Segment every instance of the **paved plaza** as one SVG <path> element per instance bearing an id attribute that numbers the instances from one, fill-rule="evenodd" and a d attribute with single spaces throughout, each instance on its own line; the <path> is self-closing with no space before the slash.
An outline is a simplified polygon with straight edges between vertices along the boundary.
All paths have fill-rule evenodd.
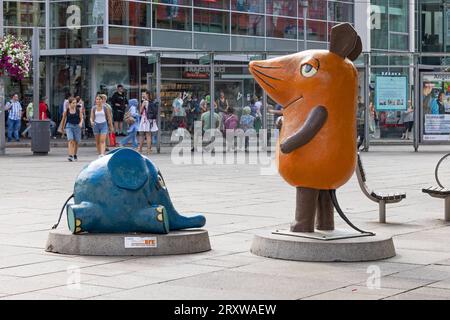
<path id="1" fill-rule="evenodd" d="M 378 205 L 364 197 L 358 186 L 355 175 L 338 193 L 340 204 L 353 222 L 361 228 L 380 233 L 393 235 L 397 256 L 383 261 L 363 263 L 313 263 L 273 260 L 252 255 L 249 251 L 254 234 L 278 228 L 287 228 L 294 216 L 295 190 L 284 182 L 278 175 L 262 175 L 261 166 L 246 164 L 222 165 L 173 165 L 169 150 L 150 156 L 162 172 L 176 208 L 186 214 L 205 213 L 213 250 L 203 254 L 161 257 L 88 257 L 51 254 L 44 251 L 49 230 L 56 221 L 62 205 L 72 191 L 74 180 L 80 170 L 88 163 L 96 158 L 94 148 L 83 148 L 79 153 L 80 162 L 70 163 L 65 158 L 66 148 L 53 148 L 49 156 L 33 156 L 28 149 L 7 149 L 7 156 L 0 158 L 0 299 L 450 299 L 450 224 L 444 222 L 444 202 L 421 193 L 421 188 L 434 184 L 434 166 L 448 147 L 421 147 L 419 154 L 414 152 L 411 146 L 377 146 L 362 155 L 370 188 L 386 192 L 407 192 L 406 200 L 387 207 L 387 225 L 378 224 Z M 336 216 L 337 228 L 347 228 L 341 220 Z M 376 277 L 378 270 L 382 274 L 379 283 Z M 65 218 L 59 228 L 66 228 Z"/>

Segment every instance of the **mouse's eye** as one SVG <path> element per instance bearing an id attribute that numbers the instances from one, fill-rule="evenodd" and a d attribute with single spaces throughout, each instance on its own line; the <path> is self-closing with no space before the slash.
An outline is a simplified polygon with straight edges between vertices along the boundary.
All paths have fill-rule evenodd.
<path id="1" fill-rule="evenodd" d="M 307 78 L 312 77 L 318 72 L 318 69 L 316 68 L 312 65 L 308 63 L 307 63 L 303 65 L 302 64 L 301 71 L 302 75 Z"/>

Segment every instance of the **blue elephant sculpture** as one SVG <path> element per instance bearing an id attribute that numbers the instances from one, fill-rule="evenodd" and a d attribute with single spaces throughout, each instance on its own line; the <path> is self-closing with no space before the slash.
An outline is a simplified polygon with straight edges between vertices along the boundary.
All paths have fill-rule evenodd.
<path id="1" fill-rule="evenodd" d="M 186 217 L 179 214 L 173 205 L 163 178 L 157 167 L 146 157 L 131 149 L 123 148 L 117 149 L 103 157 L 94 161 L 84 168 L 77 178 L 74 187 L 74 204 L 67 205 L 67 219 L 69 228 L 72 233 L 77 234 L 84 232 L 95 233 L 127 233 L 132 232 L 166 234 L 174 230 L 203 227 L 206 221 L 205 217 L 200 215 L 191 217 Z"/>

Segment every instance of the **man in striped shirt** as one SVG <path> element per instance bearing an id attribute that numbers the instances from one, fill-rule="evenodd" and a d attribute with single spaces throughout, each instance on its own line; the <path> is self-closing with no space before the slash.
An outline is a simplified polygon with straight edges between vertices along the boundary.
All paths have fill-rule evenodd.
<path id="1" fill-rule="evenodd" d="M 21 124 L 22 107 L 19 101 L 19 99 L 18 94 L 14 94 L 12 97 L 11 101 L 8 102 L 5 107 L 6 110 L 9 110 L 9 114 L 7 123 L 8 125 L 8 141 L 9 143 L 12 139 L 13 134 L 15 139 L 15 140 L 19 142 L 19 132 Z"/>

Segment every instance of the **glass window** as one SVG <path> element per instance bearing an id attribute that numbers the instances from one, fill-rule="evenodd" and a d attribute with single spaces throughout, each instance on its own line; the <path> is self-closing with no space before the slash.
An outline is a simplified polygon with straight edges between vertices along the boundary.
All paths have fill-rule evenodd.
<path id="1" fill-rule="evenodd" d="M 390 31 L 401 32 L 408 33 L 408 0 L 389 0 L 389 25 Z"/>
<path id="2" fill-rule="evenodd" d="M 200 32 L 223 33 L 230 33 L 229 24 L 229 13 L 221 11 L 214 11 L 198 9 L 194 9 L 194 31 Z"/>
<path id="3" fill-rule="evenodd" d="M 371 31 L 371 47 L 375 49 L 388 49 L 389 43 L 388 21 L 388 17 L 386 7 L 382 5 L 382 1 L 378 0 L 373 4 L 380 6 L 380 28 L 373 28 Z"/>
<path id="4" fill-rule="evenodd" d="M 76 48 L 87 48 L 97 44 L 103 44 L 103 27 L 80 27 L 82 28 L 72 30 L 66 29 L 54 29 L 50 30 L 50 34 L 51 48 L 55 49 Z"/>
<path id="5" fill-rule="evenodd" d="M 231 0 L 231 9 L 237 11 L 245 12 L 260 13 L 264 13 L 264 1 L 256 0 Z"/>
<path id="6" fill-rule="evenodd" d="M 45 3 L 29 2 L 19 2 L 3 1 L 4 26 L 16 26 L 29 27 L 36 26 L 45 27 Z"/>
<path id="7" fill-rule="evenodd" d="M 408 50 L 409 45 L 408 47 L 409 42 L 408 40 L 409 36 L 408 35 L 396 34 L 392 34 L 391 32 L 390 37 L 390 49 L 393 50 Z"/>
<path id="8" fill-rule="evenodd" d="M 170 4 L 177 5 L 192 6 L 192 0 L 153 0 L 154 3 L 158 3 L 167 4 L 172 5 Z M 150 0 L 146 0 L 148 1 Z"/>
<path id="9" fill-rule="evenodd" d="M 332 1 L 328 2 L 328 20 L 332 21 L 343 22 L 352 22 L 354 21 L 353 12 L 353 4 L 344 3 L 338 2 L 330 2 Z"/>
<path id="10" fill-rule="evenodd" d="M 254 36 L 264 36 L 264 15 L 258 15 L 244 14 L 232 13 L 232 33 L 234 34 Z"/>
<path id="11" fill-rule="evenodd" d="M 6 27 L 4 30 L 5 35 L 6 34 L 10 34 L 25 41 L 30 41 L 31 44 L 31 42 L 33 33 L 33 29 L 31 28 L 10 28 Z M 41 49 L 45 48 L 45 29 L 41 28 L 39 28 L 40 47 Z"/>
<path id="12" fill-rule="evenodd" d="M 297 39 L 297 20 L 295 19 L 281 17 L 275 16 L 267 16 L 267 36 L 270 37 L 282 38 L 293 39 Z"/>
<path id="13" fill-rule="evenodd" d="M 288 0 L 267 0 L 266 10 L 267 14 L 279 15 L 296 17 L 297 15 L 296 1 Z"/>
<path id="14" fill-rule="evenodd" d="M 307 39 L 313 41 L 327 41 L 327 24 L 326 22 L 310 20 L 307 20 L 307 28 L 306 26 L 307 32 Z"/>
<path id="15" fill-rule="evenodd" d="M 229 9 L 229 0 L 194 0 L 194 6 L 209 8 L 218 9 Z"/>
<path id="16" fill-rule="evenodd" d="M 326 20 L 327 18 L 327 1 L 325 0 L 315 0 L 313 1 L 308 1 L 307 13 L 306 17 L 311 19 Z M 303 17 L 303 12 L 304 8 L 301 3 L 301 1 L 299 1 L 299 17 Z"/>
<path id="17" fill-rule="evenodd" d="M 133 98 L 138 98 L 139 86 L 138 75 L 139 77 L 138 66 L 139 57 L 134 57 L 102 56 L 101 59 L 96 59 L 96 79 L 95 88 L 98 88 L 100 92 L 107 94 L 110 98 L 116 90 L 117 83 L 123 84 L 125 89 L 126 95 L 128 99 Z"/>
<path id="18" fill-rule="evenodd" d="M 184 7 L 161 5 L 154 5 L 153 9 L 154 11 L 154 28 L 191 31 L 192 29 L 191 19 L 192 9 Z"/>
<path id="19" fill-rule="evenodd" d="M 147 29 L 132 28 L 122 27 L 109 27 L 109 42 L 112 44 L 124 45 L 145 46 L 151 46 L 150 38 L 151 40 L 151 31 Z"/>
<path id="20" fill-rule="evenodd" d="M 117 0 L 109 0 L 109 23 L 113 25 L 120 25 L 138 27 L 151 27 L 151 21 L 150 4 L 145 3 L 129 1 Z"/>
<path id="21" fill-rule="evenodd" d="M 104 0 L 96 0 L 92 1 L 75 1 L 51 3 L 50 6 L 50 27 L 64 27 L 78 25 L 103 25 L 105 8 L 104 7 Z"/>

